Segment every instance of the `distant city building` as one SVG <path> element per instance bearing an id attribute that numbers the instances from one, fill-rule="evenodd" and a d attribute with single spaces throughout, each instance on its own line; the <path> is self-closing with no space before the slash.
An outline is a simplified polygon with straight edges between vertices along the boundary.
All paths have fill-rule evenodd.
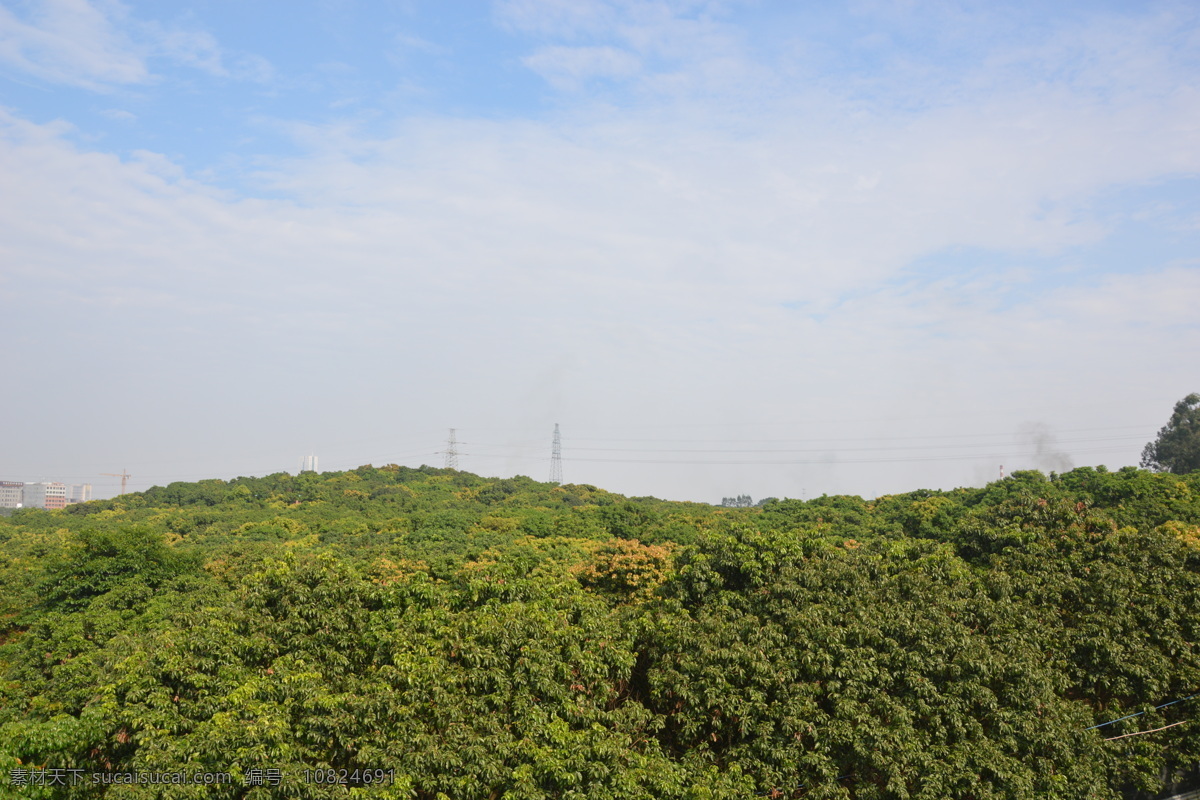
<path id="1" fill-rule="evenodd" d="M 27 508 L 41 508 L 49 510 L 62 509 L 67 505 L 68 491 L 67 485 L 58 482 L 25 483 L 23 495 L 23 505 Z"/>
<path id="2" fill-rule="evenodd" d="M 302 458 L 300 472 L 318 472 L 318 458 L 314 455 L 310 455 Z"/>
<path id="3" fill-rule="evenodd" d="M 0 508 L 28 508 L 61 509 L 70 504 L 85 502 L 92 500 L 92 484 L 77 484 L 69 485 L 59 482 L 42 482 L 30 483 L 15 481 L 0 481 Z"/>
<path id="4" fill-rule="evenodd" d="M 20 508 L 23 504 L 24 482 L 4 481 L 0 481 L 0 507 L 5 508 Z"/>

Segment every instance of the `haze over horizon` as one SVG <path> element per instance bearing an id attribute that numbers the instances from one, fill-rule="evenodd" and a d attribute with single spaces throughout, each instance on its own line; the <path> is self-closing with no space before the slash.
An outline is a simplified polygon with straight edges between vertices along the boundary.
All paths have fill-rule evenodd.
<path id="1" fill-rule="evenodd" d="M 196 0 L 170 5 L 110 0 L 0 0 L 0 304 L 6 353 L 4 406 L 12 423 L 0 452 L 0 480 L 92 482 L 98 497 L 114 495 L 127 468 L 131 492 L 180 480 L 296 471 L 302 455 L 317 454 L 322 471 L 391 463 L 441 466 L 448 428 L 456 428 L 462 470 L 547 479 L 553 424 L 562 425 L 565 480 L 628 494 L 717 502 L 724 496 L 868 495 L 982 484 L 1004 470 L 1133 465 L 1181 397 L 1200 388 L 1200 9 L 1189 3 L 850 2 L 810 8 L 771 2 L 512 0 L 455 4 Z"/>

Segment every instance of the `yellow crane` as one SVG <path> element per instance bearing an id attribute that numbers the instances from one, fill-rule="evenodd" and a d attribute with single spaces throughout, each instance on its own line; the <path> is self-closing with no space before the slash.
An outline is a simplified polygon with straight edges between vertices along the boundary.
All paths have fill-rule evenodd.
<path id="1" fill-rule="evenodd" d="M 121 484 L 121 489 L 120 494 L 123 495 L 126 491 L 126 487 L 128 478 L 132 477 L 123 469 L 122 473 L 101 473 L 101 475 L 119 477 L 122 479 Z"/>

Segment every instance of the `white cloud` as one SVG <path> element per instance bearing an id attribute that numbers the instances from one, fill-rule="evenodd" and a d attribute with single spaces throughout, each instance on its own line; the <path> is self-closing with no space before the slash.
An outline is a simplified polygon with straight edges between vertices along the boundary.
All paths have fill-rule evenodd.
<path id="1" fill-rule="evenodd" d="M 1003 307 L 992 292 L 1014 284 L 1011 275 L 986 273 L 919 286 L 879 281 L 903 266 L 902 257 L 876 253 L 883 271 L 862 268 L 862 242 L 887 221 L 867 202 L 859 221 L 814 242 L 808 238 L 839 215 L 776 190 L 744 209 L 767 185 L 764 171 L 746 173 L 758 153 L 709 171 L 693 160 L 604 149 L 605 141 L 574 142 L 537 126 L 416 126 L 392 142 L 356 143 L 364 164 L 326 154 L 324 163 L 288 164 L 291 191 L 311 192 L 304 202 L 237 200 L 188 181 L 176 165 L 151 152 L 128 161 L 76 149 L 57 130 L 8 118 L 0 152 L 0 174 L 26 191 L 0 205 L 4 304 L 37 316 L 9 318 L 26 336 L 86 338 L 92 347 L 138 360 L 147 377 L 130 378 L 137 406 L 103 408 L 116 425 L 146 430 L 156 419 L 149 405 L 200 404 L 199 415 L 230 414 L 223 434 L 286 443 L 300 425 L 316 426 L 315 442 L 366 436 L 386 417 L 401 427 L 514 428 L 565 420 L 567 436 L 607 425 L 627 436 L 656 437 L 641 425 L 732 425 L 681 430 L 676 436 L 730 438 L 885 436 L 1012 431 L 1027 418 L 1045 419 L 1054 428 L 1112 424 L 1110 404 L 1148 405 L 1138 386 L 1158 386 L 1184 353 L 1200 347 L 1189 300 L 1200 291 L 1194 264 L 1125 277 L 1091 278 Z M 571 477 L 633 492 L 714 499 L 735 478 L 757 494 L 891 490 L 972 480 L 971 463 L 861 464 L 845 457 L 834 464 L 763 467 L 654 465 L 575 461 Z M 861 190 L 858 172 L 811 169 L 797 179 L 849 217 Z M 910 196 L 928 216 L 951 219 L 964 194 Z M 796 238 L 753 224 L 791 209 L 798 220 L 817 215 Z M 824 305 L 824 316 L 781 308 L 781 299 L 799 296 Z M 915 235 L 914 250 L 962 237 L 952 230 L 934 240 L 932 225 Z M 324 413 L 306 421 L 299 395 L 319 401 Z M 503 469 L 508 462 L 477 458 L 468 469 Z M 344 419 L 350 397 L 363 406 L 358 421 Z M 912 217 L 883 232 L 894 241 Z M 264 410 L 248 410 L 247 391 Z M 860 425 L 810 421 L 857 419 Z"/>
<path id="2" fill-rule="evenodd" d="M 613 25 L 618 15 L 618 10 L 613 3 L 602 0 L 502 0 L 494 4 L 494 14 L 501 24 L 514 30 L 535 34 L 567 37 L 605 32 Z"/>
<path id="3" fill-rule="evenodd" d="M 451 52 L 446 48 L 421 37 L 403 33 L 399 33 L 394 36 L 394 41 L 401 51 L 413 51 L 436 55 L 447 55 Z"/>
<path id="4" fill-rule="evenodd" d="M 142 27 L 156 55 L 166 58 L 176 63 L 194 68 L 218 77 L 226 77 L 230 74 L 223 62 L 221 47 L 213 36 L 206 31 L 161 25 L 157 23 L 144 23 Z"/>
<path id="5" fill-rule="evenodd" d="M 507 0 L 495 4 L 495 16 L 509 30 L 557 42 L 539 46 L 523 63 L 560 90 L 576 91 L 590 78 L 638 79 L 634 88 L 657 95 L 709 95 L 765 77 L 744 54 L 740 33 L 723 19 L 723 4 L 708 2 L 647 2 L 643 0 L 620 0 L 605 2 L 562 2 L 558 0 Z"/>
<path id="6" fill-rule="evenodd" d="M 129 122 L 138 119 L 133 113 L 123 109 L 105 109 L 100 112 L 105 117 L 118 121 Z"/>
<path id="7" fill-rule="evenodd" d="M 230 67 L 219 43 L 210 33 L 199 28 L 132 19 L 127 8 L 114 0 L 40 0 L 24 20 L 12 11 L 0 6 L 0 60 L 11 68 L 44 81 L 102 91 L 116 86 L 146 84 L 158 79 L 148 64 L 155 59 L 196 69 L 214 76 L 266 82 L 274 76 L 270 63 L 254 54 L 238 54 Z"/>
<path id="8" fill-rule="evenodd" d="M 230 72 L 235 78 L 262 84 L 268 84 L 274 81 L 277 74 L 273 64 L 265 58 L 254 54 L 242 54 L 233 59 L 233 65 Z"/>
<path id="9" fill-rule="evenodd" d="M 555 86 L 562 89 L 579 89 L 590 80 L 595 78 L 610 79 L 621 79 L 630 77 L 639 71 L 641 64 L 637 56 L 629 52 L 612 47 L 567 47 L 556 46 L 541 48 L 532 55 L 523 59 L 523 63 Z"/>
<path id="10" fill-rule="evenodd" d="M 112 20 L 123 16 L 126 10 L 114 3 L 101 7 L 83 0 L 43 0 L 29 21 L 20 20 L 10 9 L 0 7 L 0 58 L 10 66 L 44 80 L 96 89 L 107 85 L 145 83 L 151 76 L 136 47 Z"/>
<path id="11" fill-rule="evenodd" d="M 1016 59 L 912 90 L 919 103 L 866 95 L 831 76 L 738 83 L 767 69 L 742 55 L 736 35 L 701 15 L 637 5 L 648 25 L 630 31 L 602 5 L 511 3 L 502 8 L 513 26 L 567 42 L 539 43 L 527 63 L 567 88 L 597 77 L 625 78 L 646 92 L 606 107 L 588 96 L 569 110 L 538 120 L 406 119 L 386 135 L 367 135 L 350 124 L 290 126 L 301 157 L 257 160 L 263 200 L 232 196 L 207 188 L 162 155 L 143 151 L 126 160 L 72 146 L 63 128 L 3 118 L 0 179 L 23 190 L 0 196 L 0 296 L 21 335 L 133 353 L 130 397 L 160 409 L 189 404 L 228 424 L 229 438 L 264 437 L 274 442 L 371 435 L 382 427 L 535 427 L 562 420 L 567 439 L 588 425 L 651 438 L 654 426 L 746 426 L 724 436 L 864 437 L 1013 431 L 1032 418 L 1056 428 L 1156 422 L 1186 390 L 1179 369 L 1200 347 L 1194 312 L 1200 269 L 1195 262 L 1144 262 L 1119 275 L 1090 260 L 1116 224 L 1094 206 L 1121 188 L 1200 174 L 1200 103 L 1173 55 L 1144 59 L 1134 78 L 1105 82 L 1126 57 L 1105 64 L 1104 37 L 1084 37 L 1092 77 L 1029 81 Z M 887 490 L 962 483 L 973 469 L 954 462 L 856 465 L 839 463 L 775 468 L 675 467 L 577 462 L 569 479 L 677 497 L 730 494 L 743 477 L 755 495 Z M 963 249 L 1005 254 L 1008 265 L 934 277 L 912 275 L 914 261 Z M 114 429 L 151 425 L 156 413 L 116 397 L 108 408 Z M 682 41 L 715 41 L 698 59 L 653 41 L 654 24 Z M 1150 23 L 1131 32 L 1150 51 L 1161 28 Z M 217 58 L 197 40 L 195 59 Z M 1053 258 L 1070 250 L 1072 273 Z"/>

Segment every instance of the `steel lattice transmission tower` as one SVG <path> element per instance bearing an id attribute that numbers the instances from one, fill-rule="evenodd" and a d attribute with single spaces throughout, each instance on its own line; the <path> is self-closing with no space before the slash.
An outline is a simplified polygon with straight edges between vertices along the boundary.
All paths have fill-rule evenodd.
<path id="1" fill-rule="evenodd" d="M 445 454 L 445 461 L 444 466 L 448 469 L 458 469 L 458 458 L 456 432 L 455 428 L 450 428 Z"/>
<path id="2" fill-rule="evenodd" d="M 561 441 L 559 424 L 555 423 L 553 438 L 550 477 L 550 483 L 561 484 L 563 480 L 562 472 Z"/>

